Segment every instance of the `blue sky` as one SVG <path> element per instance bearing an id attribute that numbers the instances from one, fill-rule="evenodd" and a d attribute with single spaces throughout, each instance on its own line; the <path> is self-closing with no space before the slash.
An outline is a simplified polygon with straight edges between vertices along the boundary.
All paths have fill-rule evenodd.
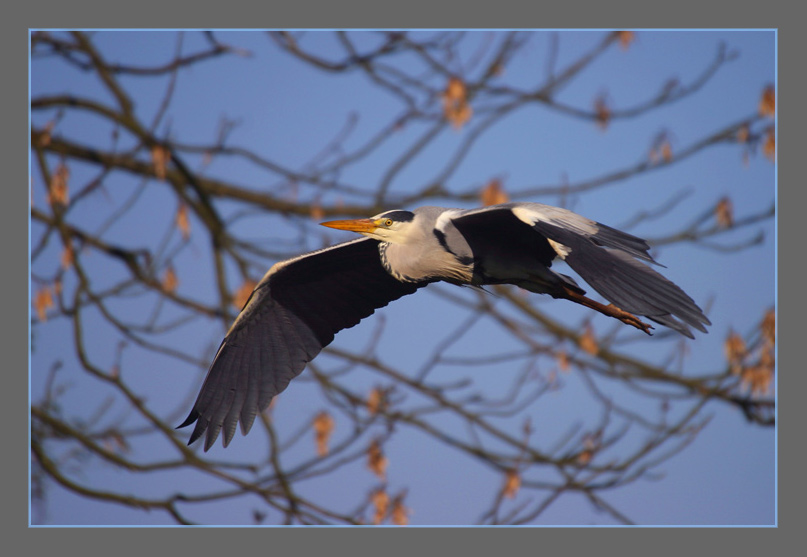
<path id="1" fill-rule="evenodd" d="M 516 111 L 490 128 L 444 185 L 451 192 L 466 191 L 498 177 L 508 192 L 527 191 L 568 181 L 573 184 L 640 163 L 658 133 L 667 132 L 674 152 L 755 113 L 763 87 L 776 82 L 776 34 L 771 31 L 639 31 L 628 49 L 613 48 L 557 95 L 564 104 L 589 109 L 597 95 L 605 95 L 615 110 L 635 105 L 656 94 L 671 77 L 688 84 L 709 66 L 722 42 L 735 55 L 696 95 L 638 117 L 612 121 L 605 132 L 589 122 L 535 106 Z M 351 113 L 359 116 L 344 148 L 357 148 L 402 109 L 395 99 L 371 87 L 360 74 L 332 75 L 303 67 L 260 32 L 219 32 L 220 41 L 251 51 L 252 57 L 219 57 L 180 74 L 165 121 L 157 130 L 179 143 L 202 145 L 215 141 L 222 117 L 238 121 L 228 140 L 295 169 L 302 169 L 345 128 Z M 608 503 L 642 524 L 773 524 L 775 520 L 775 430 L 748 425 L 739 411 L 711 402 L 704 413 L 713 417 L 691 446 L 662 465 L 658 481 L 641 481 L 607 494 Z M 637 225 L 631 232 L 649 239 L 664 238 L 728 195 L 737 218 L 760 212 L 775 200 L 775 166 L 759 152 L 744 163 L 740 146 L 718 145 L 665 169 L 642 174 L 572 198 L 572 210 L 614 227 L 626 226 L 639 211 L 656 209 L 682 193 L 687 195 L 664 217 Z M 724 367 L 723 342 L 730 330 L 750 333 L 775 301 L 775 221 L 769 221 L 716 238 L 714 244 L 731 245 L 764 233 L 764 241 L 738 254 L 687 244 L 664 246 L 655 253 L 666 275 L 685 289 L 710 314 L 710 333 L 687 343 L 686 373 L 707 373 Z M 408 431 L 388 446 L 390 491 L 407 488 L 413 524 L 473 524 L 500 484 L 486 468 Z M 418 370 L 430 354 L 411 347 L 427 346 L 468 316 L 440 296 L 442 286 L 392 304 L 361 325 L 341 333 L 333 346 L 358 350 L 382 321 L 385 327 L 377 351 L 404 369 Z M 64 400 L 65 410 L 80 416 L 107 396 L 83 376 L 72 354 L 70 328 L 62 319 L 34 326 L 30 397 L 40 398 L 46 372 L 57 359 L 65 363 L 59 377 L 69 388 Z M 147 397 L 154 410 L 168 417 L 199 387 L 202 378 L 194 367 L 127 347 L 122 371 Z M 241 214 L 238 205 L 223 202 L 220 208 L 239 235 L 281 252 L 315 248 L 351 236 L 261 213 Z M 150 186 L 135 211 L 109 226 L 106 238 L 125 245 L 179 245 L 176 236 L 170 237 L 176 207 L 172 193 Z M 172 524 L 169 517 L 85 499 L 51 485 L 45 522 L 51 524 Z M 176 35 L 165 32 L 98 32 L 93 41 L 110 60 L 146 65 L 166 62 L 174 51 Z M 389 204 L 423 188 L 441 170 L 471 127 L 446 131 L 390 181 Z M 215 293 L 207 240 L 193 221 L 190 247 L 177 251 L 172 263 L 180 270 L 180 292 L 194 299 L 213 300 Z M 567 390 L 527 411 L 547 443 L 575 420 L 596 420 L 597 413 L 574 395 L 576 379 L 572 373 Z M 31 96 L 77 91 L 108 101 L 104 88 L 78 71 L 46 59 L 31 63 Z M 393 162 L 422 130 L 412 124 L 371 157 L 339 174 L 340 183 L 367 191 L 375 190 Z M 278 400 L 276 426 L 294 432 L 324 405 L 320 391 L 305 371 Z M 545 79 L 552 35 L 536 31 L 521 54 L 505 67 L 503 78 L 512 87 L 533 87 Z M 286 185 L 265 170 L 217 156 L 204 173 L 261 191 L 283 192 Z M 120 203 L 135 182 L 124 177 L 104 185 L 107 193 L 77 207 L 70 217 L 95 230 Z M 581 498 L 563 496 L 538 519 L 537 524 L 613 524 Z M 364 488 L 366 471 L 345 470 L 336 477 L 307 482 L 300 491 L 320 494 L 327 501 L 345 500 Z M 221 324 L 207 321 L 170 334 L 169 341 L 202 355 L 214 350 L 222 335 Z M 136 112 L 148 123 L 159 108 L 166 86 L 165 79 L 122 79 L 136 101 Z M 71 114 L 58 124 L 65 134 L 93 145 L 108 146 L 110 129 L 93 117 Z M 602 40 L 603 31 L 565 31 L 558 34 L 556 69 L 562 67 Z M 117 335 L 95 315 L 87 315 L 93 359 L 103 362 L 115 361 Z M 476 327 L 457 348 L 479 356 L 511 346 L 499 328 Z M 199 522 L 249 524 L 249 503 L 227 507 L 209 505 L 192 516 Z M 158 475 L 130 486 L 135 493 L 160 493 L 166 486 L 193 491 L 195 478 Z M 540 307 L 565 323 L 580 323 L 586 311 L 547 298 Z M 98 486 L 130 480 L 109 468 L 95 463 L 78 475 Z M 209 454 L 234 459 L 258 449 L 239 433 L 225 452 L 218 443 Z M 490 368 L 473 378 L 476 389 L 502 389 L 507 370 Z M 659 340 L 630 347 L 643 357 L 662 357 L 676 341 Z M 327 33 L 309 32 L 304 45 L 327 53 L 334 41 Z M 59 245 L 52 245 L 32 270 L 45 274 L 59 258 Z M 34 207 L 47 206 L 40 176 L 32 171 Z M 143 438 L 134 449 L 152 456 L 170 447 Z M 319 191 L 322 204 L 353 201 L 346 192 Z M 94 171 L 80 164 L 71 164 L 71 184 L 89 179 Z M 471 46 L 497 40 L 496 32 L 477 31 L 469 40 Z M 440 381 L 468 375 L 460 366 L 442 366 Z M 120 302 L 119 312 L 142 315 L 138 299 Z M 118 279 L 117 271 L 95 268 L 98 285 Z M 183 46 L 187 53 L 203 44 L 197 33 L 186 33 Z M 455 71 L 463 72 L 475 48 L 463 47 Z M 374 376 L 357 372 L 353 386 L 373 386 Z M 520 199 L 560 205 L 562 198 L 536 195 Z M 34 111 L 31 124 L 43 126 L 54 114 Z M 314 362 L 326 368 L 339 363 L 325 353 Z M 35 244 L 41 230 L 32 225 L 31 242 Z M 609 324 L 598 318 L 593 323 L 605 330 Z M 315 196 L 301 187 L 299 195 Z"/>

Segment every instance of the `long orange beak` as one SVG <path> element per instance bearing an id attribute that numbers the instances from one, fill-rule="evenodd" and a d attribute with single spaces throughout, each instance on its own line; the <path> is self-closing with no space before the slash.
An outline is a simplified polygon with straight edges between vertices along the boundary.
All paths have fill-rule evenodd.
<path id="1" fill-rule="evenodd" d="M 323 226 L 341 230 L 346 230 L 361 233 L 372 232 L 378 228 L 377 222 L 371 219 L 356 219 L 352 220 L 338 220 L 319 223 Z"/>

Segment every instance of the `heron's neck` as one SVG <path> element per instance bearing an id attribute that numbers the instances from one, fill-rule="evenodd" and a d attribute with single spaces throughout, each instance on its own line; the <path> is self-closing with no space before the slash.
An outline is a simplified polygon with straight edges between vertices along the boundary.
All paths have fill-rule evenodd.
<path id="1" fill-rule="evenodd" d="M 438 249 L 424 249 L 424 244 L 412 243 L 404 244 L 381 242 L 378 246 L 382 264 L 391 275 L 402 282 L 418 282 L 437 279 L 455 281 L 459 283 L 469 283 L 473 275 L 473 269 L 471 265 L 463 264 L 453 255 L 438 246 L 433 246 Z"/>

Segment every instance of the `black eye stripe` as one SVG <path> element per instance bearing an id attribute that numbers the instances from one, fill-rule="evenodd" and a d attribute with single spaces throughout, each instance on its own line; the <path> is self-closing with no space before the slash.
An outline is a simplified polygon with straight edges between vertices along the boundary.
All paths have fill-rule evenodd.
<path id="1" fill-rule="evenodd" d="M 396 222 L 411 222 L 414 218 L 414 213 L 408 211 L 400 210 L 393 210 L 379 215 L 379 219 L 390 219 Z"/>

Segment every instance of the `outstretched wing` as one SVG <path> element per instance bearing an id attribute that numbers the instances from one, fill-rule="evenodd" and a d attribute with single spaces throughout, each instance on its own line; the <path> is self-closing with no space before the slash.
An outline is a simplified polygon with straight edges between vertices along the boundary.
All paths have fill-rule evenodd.
<path id="1" fill-rule="evenodd" d="M 537 256 L 547 267 L 556 255 L 564 260 L 593 288 L 614 305 L 632 314 L 641 315 L 692 338 L 692 332 L 687 325 L 706 333 L 705 325 L 711 324 L 696 303 L 680 288 L 638 259 L 657 264 L 648 252 L 650 248 L 645 240 L 581 216 L 568 210 L 539 203 L 505 203 L 471 211 L 458 211 L 453 220 L 460 230 L 467 222 L 486 228 L 485 234 L 492 234 L 502 226 L 509 245 L 528 246 L 524 238 L 513 238 L 515 232 L 507 233 L 508 228 L 513 229 L 513 216 L 532 227 L 539 237 L 549 240 L 549 244 L 538 242 Z"/>
<path id="2" fill-rule="evenodd" d="M 184 427 L 196 422 L 189 445 L 206 432 L 205 452 L 211 447 L 223 428 L 223 446 L 229 445 L 240 420 L 243 435 L 248 433 L 258 412 L 266 408 L 273 397 L 284 390 L 287 386 L 321 350 L 331 342 L 338 331 L 354 326 L 376 310 L 428 283 L 402 283 L 387 273 L 380 261 L 377 240 L 361 238 L 275 264 L 265 275 L 226 335 L 212 363 L 197 399 L 188 417 L 179 427 Z"/>
<path id="3" fill-rule="evenodd" d="M 558 253 L 591 287 L 616 306 L 630 313 L 641 315 L 675 330 L 688 337 L 694 338 L 688 325 L 707 333 L 705 326 L 711 323 L 694 301 L 683 290 L 650 267 L 635 258 L 658 264 L 648 253 L 649 245 L 642 239 L 583 217 L 567 210 L 533 203 L 512 204 L 511 209 L 517 217 L 557 244 Z"/>

